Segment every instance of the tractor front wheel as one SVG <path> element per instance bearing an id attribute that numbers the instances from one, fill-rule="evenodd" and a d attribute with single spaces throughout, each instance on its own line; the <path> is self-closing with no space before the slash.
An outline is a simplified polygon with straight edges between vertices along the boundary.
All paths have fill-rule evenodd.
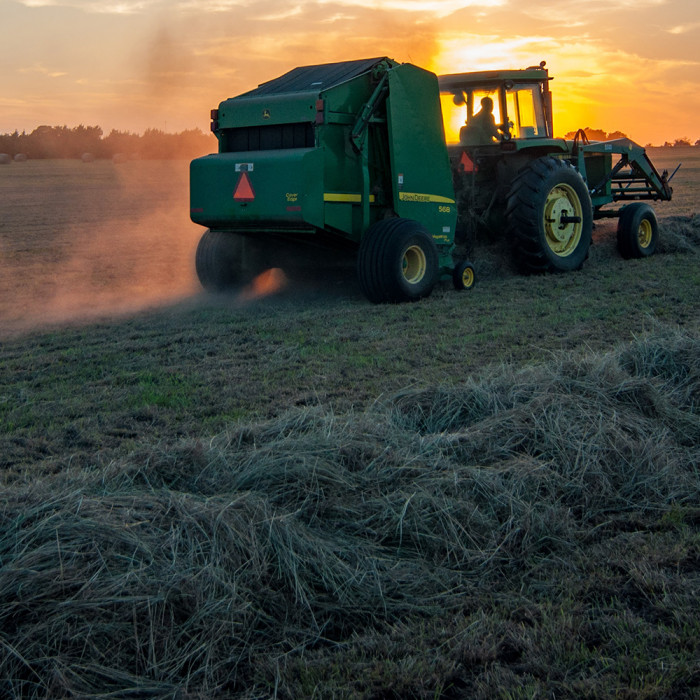
<path id="1" fill-rule="evenodd" d="M 416 221 L 402 218 L 391 218 L 378 221 L 366 230 L 360 246 L 357 262 L 357 272 L 361 290 L 372 303 L 394 303 L 417 300 L 429 296 L 438 278 L 438 254 L 436 246 L 429 232 Z"/>
<path id="2" fill-rule="evenodd" d="M 658 238 L 658 225 L 655 213 L 652 207 L 646 203 L 636 202 L 623 208 L 618 221 L 617 234 L 617 245 L 620 255 L 626 259 L 647 257 L 653 255 L 656 249 Z"/>
<path id="3" fill-rule="evenodd" d="M 567 162 L 551 157 L 542 157 L 524 167 L 512 183 L 507 199 L 506 217 L 509 234 L 514 245 L 517 261 L 522 271 L 527 273 L 560 272 L 580 269 L 587 256 L 592 237 L 592 204 L 586 185 L 579 173 Z"/>

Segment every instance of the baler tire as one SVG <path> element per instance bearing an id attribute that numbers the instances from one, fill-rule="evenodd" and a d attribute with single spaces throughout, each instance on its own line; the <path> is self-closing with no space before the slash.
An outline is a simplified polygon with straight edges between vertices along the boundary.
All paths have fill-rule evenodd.
<path id="1" fill-rule="evenodd" d="M 475 283 L 475 273 L 473 264 L 468 261 L 462 261 L 454 267 L 452 276 L 454 288 L 458 291 L 460 291 L 472 289 Z"/>
<path id="2" fill-rule="evenodd" d="M 506 217 L 508 234 L 513 244 L 517 263 L 523 273 L 567 272 L 580 269 L 587 257 L 592 238 L 593 217 L 591 199 L 586 185 L 580 174 L 568 162 L 552 157 L 542 157 L 526 165 L 512 182 L 507 198 Z M 565 221 L 563 217 L 569 217 L 573 221 Z"/>
<path id="3" fill-rule="evenodd" d="M 218 292 L 224 291 L 241 282 L 240 242 L 235 234 L 218 231 L 207 230 L 202 236 L 197 247 L 195 258 L 195 264 L 197 275 L 202 286 L 208 291 Z"/>
<path id="4" fill-rule="evenodd" d="M 365 296 L 373 303 L 397 303 L 417 300 L 429 296 L 438 278 L 438 252 L 432 237 L 422 225 L 413 220 L 401 218 L 382 219 L 370 226 L 363 236 L 357 259 L 357 271 L 360 287 Z"/>
<path id="5" fill-rule="evenodd" d="M 658 241 L 658 223 L 654 210 L 649 204 L 642 202 L 635 202 L 623 208 L 618 220 L 617 233 L 617 250 L 624 259 L 629 259 L 649 257 L 655 253 Z"/>

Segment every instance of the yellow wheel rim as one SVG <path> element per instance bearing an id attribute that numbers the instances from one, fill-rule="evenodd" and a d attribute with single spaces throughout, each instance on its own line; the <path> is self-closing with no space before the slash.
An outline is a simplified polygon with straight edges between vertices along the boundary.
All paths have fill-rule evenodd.
<path id="1" fill-rule="evenodd" d="M 420 282 L 426 274 L 427 266 L 426 256 L 423 250 L 418 246 L 410 246 L 404 253 L 402 261 L 402 273 L 405 280 L 410 284 L 416 284 Z"/>
<path id="2" fill-rule="evenodd" d="M 574 252 L 581 239 L 583 228 L 583 211 L 580 199 L 574 189 L 568 185 L 562 183 L 553 188 L 548 195 L 545 204 L 543 218 L 545 237 L 548 246 L 555 255 L 562 257 L 566 257 Z M 578 222 L 568 221 L 572 218 L 577 218 Z"/>
<path id="3" fill-rule="evenodd" d="M 469 289 L 474 283 L 474 270 L 470 267 L 468 267 L 463 270 L 462 275 L 462 284 L 465 289 Z"/>
<path id="4" fill-rule="evenodd" d="M 647 219 L 643 219 L 638 228 L 637 234 L 640 247 L 644 249 L 649 247 L 651 243 L 653 235 L 653 228 L 651 222 Z"/>

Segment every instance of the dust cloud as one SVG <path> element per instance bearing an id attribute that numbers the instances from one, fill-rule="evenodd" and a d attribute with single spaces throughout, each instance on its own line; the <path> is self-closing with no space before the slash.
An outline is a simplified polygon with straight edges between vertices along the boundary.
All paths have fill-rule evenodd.
<path id="1" fill-rule="evenodd" d="M 75 324 L 122 315 L 181 301 L 201 293 L 194 269 L 194 253 L 203 229 L 188 221 L 187 162 L 138 161 L 121 164 L 97 161 L 89 164 L 73 161 L 36 161 L 4 168 L 0 175 L 0 338 L 57 324 Z"/>

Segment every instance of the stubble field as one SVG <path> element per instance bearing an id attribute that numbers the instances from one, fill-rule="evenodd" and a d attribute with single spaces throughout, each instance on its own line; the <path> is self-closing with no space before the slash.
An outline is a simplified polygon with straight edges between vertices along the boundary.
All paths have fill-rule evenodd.
<path id="1" fill-rule="evenodd" d="M 674 180 L 674 202 L 660 205 L 661 251 L 648 261 L 622 261 L 616 253 L 614 223 L 597 226 L 589 260 L 579 274 L 517 277 L 499 243 L 476 250 L 477 287 L 459 295 L 447 283 L 417 305 L 373 306 L 363 300 L 351 269 L 330 267 L 289 282 L 275 295 L 258 299 L 251 289 L 213 298 L 197 289 L 192 258 L 201 230 L 188 221 L 186 162 L 25 162 L 0 167 L 0 476 L 0 694 L 12 697 L 322 697 L 567 697 L 692 698 L 700 692 L 700 408 L 700 157 L 695 149 L 651 150 L 659 168 L 684 163 Z"/>

